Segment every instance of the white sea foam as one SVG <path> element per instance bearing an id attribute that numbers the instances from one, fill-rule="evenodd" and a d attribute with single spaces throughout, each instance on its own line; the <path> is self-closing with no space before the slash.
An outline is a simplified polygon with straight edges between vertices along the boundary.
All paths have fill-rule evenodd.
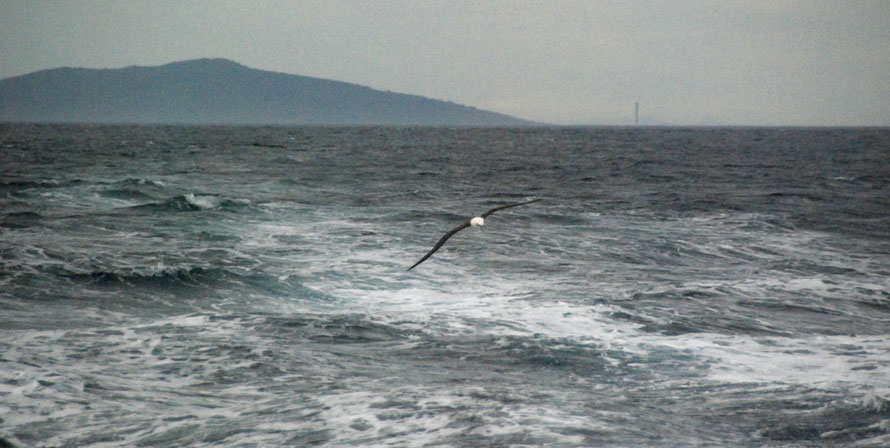
<path id="1" fill-rule="evenodd" d="M 183 196 L 187 202 L 193 205 L 202 209 L 210 209 L 218 207 L 221 203 L 221 199 L 215 196 L 205 195 L 196 195 L 192 193 L 187 193 Z"/>
<path id="2" fill-rule="evenodd" d="M 424 287 L 427 282 L 412 281 L 415 286 L 396 290 L 382 288 L 378 290 L 335 289 L 331 292 L 394 324 L 405 326 L 413 321 L 418 328 L 444 335 L 483 334 L 506 336 L 524 336 L 539 335 L 554 339 L 567 338 L 581 344 L 599 344 L 605 351 L 616 349 L 637 355 L 668 349 L 693 356 L 708 365 L 707 377 L 716 382 L 735 383 L 794 384 L 829 388 L 836 387 L 851 388 L 860 393 L 874 393 L 890 399 L 890 339 L 886 336 L 844 336 L 762 337 L 701 332 L 674 336 L 643 331 L 641 324 L 616 320 L 610 316 L 617 312 L 626 314 L 632 311 L 605 304 L 593 305 L 553 300 L 541 300 L 535 284 L 527 281 L 493 281 L 489 277 L 484 286 L 455 282 L 450 283 L 447 290 Z M 751 297 L 759 297 L 770 290 L 828 294 L 832 287 L 821 277 L 792 277 L 785 279 L 765 277 L 727 281 L 701 280 L 678 285 L 657 285 L 651 292 L 681 290 L 715 290 L 729 286 Z M 720 310 L 714 306 L 713 313 L 720 314 Z"/>
<path id="3" fill-rule="evenodd" d="M 321 404 L 319 427 L 331 430 L 334 444 L 350 444 L 359 443 L 363 446 L 395 446 L 403 445 L 422 446 L 478 436 L 489 437 L 530 434 L 537 440 L 546 440 L 551 443 L 572 445 L 582 443 L 584 438 L 559 431 L 564 428 L 589 428 L 591 423 L 588 417 L 573 415 L 548 405 L 534 406 L 516 396 L 514 403 L 498 406 L 497 411 L 488 407 L 486 400 L 505 398 L 482 387 L 423 388 L 413 387 L 387 387 L 381 384 L 379 393 L 363 391 L 321 395 L 316 398 Z M 462 418 L 473 419 L 473 424 L 469 431 L 458 421 Z M 607 425 L 601 425 L 601 430 L 608 431 Z"/>
<path id="4" fill-rule="evenodd" d="M 877 189 L 885 187 L 853 149 L 842 170 L 830 164 L 807 192 L 789 148 L 812 144 L 816 139 L 770 148 L 761 131 L 716 131 L 748 152 L 753 141 L 768 168 L 740 165 L 721 170 L 725 158 L 737 156 L 720 142 L 696 147 L 713 132 L 667 130 L 637 134 L 579 131 L 491 132 L 402 129 L 140 129 L 140 136 L 118 135 L 114 141 L 164 140 L 149 151 L 120 154 L 62 131 L 32 139 L 34 149 L 10 152 L 12 170 L 34 181 L 3 183 L 12 212 L 0 215 L 0 308 L 0 432 L 19 446 L 267 446 L 325 444 L 332 446 L 625 445 L 797 446 L 823 443 L 880 446 L 888 430 L 887 264 Z M 512 216 L 498 214 L 486 233 L 460 233 L 417 270 L 405 272 L 451 224 L 440 212 L 501 200 L 517 190 L 553 197 Z M 250 151 L 230 142 L 260 141 L 277 132 L 299 136 L 294 147 Z M 326 151 L 324 164 L 282 166 L 319 147 Z M 226 207 L 225 213 L 182 213 L 184 206 L 212 211 L 235 201 L 256 206 Z M 165 152 L 189 147 L 189 158 L 168 158 Z M 654 184 L 652 161 L 664 175 Z M 94 160 L 86 171 L 79 169 L 84 156 Z M 540 133 L 549 146 L 530 145 Z"/>

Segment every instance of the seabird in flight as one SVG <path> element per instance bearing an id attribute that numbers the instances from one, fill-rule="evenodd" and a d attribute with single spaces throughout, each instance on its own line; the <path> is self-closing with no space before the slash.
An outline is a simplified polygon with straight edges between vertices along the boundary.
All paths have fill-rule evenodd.
<path id="1" fill-rule="evenodd" d="M 478 217 L 475 217 L 464 222 L 447 233 L 441 238 L 429 252 L 407 270 L 409 271 L 426 260 L 434 253 L 451 237 L 458 232 L 468 227 L 476 227 L 482 230 L 484 223 L 484 219 L 497 211 L 504 209 L 528 204 L 539 201 L 541 199 L 535 199 L 530 201 L 510 204 L 496 207 L 489 210 Z"/>

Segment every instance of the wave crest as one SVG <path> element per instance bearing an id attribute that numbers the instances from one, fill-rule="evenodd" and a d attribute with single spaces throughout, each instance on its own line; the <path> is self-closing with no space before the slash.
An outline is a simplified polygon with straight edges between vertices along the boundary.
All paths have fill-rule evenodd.
<path id="1" fill-rule="evenodd" d="M 126 208 L 133 211 L 168 212 L 184 212 L 214 210 L 218 209 L 234 211 L 250 205 L 250 201 L 245 199 L 230 199 L 215 195 L 205 195 L 190 193 L 186 193 L 181 195 L 175 196 L 161 202 L 154 202 Z"/>

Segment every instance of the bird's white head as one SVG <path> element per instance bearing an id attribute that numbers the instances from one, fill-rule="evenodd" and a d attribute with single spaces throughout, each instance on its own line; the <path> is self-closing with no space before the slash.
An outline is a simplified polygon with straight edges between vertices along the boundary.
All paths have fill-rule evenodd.
<path id="1" fill-rule="evenodd" d="M 470 225 L 473 227 L 477 227 L 481 229 L 482 229 L 484 225 L 484 219 L 481 217 L 475 217 L 470 220 Z"/>

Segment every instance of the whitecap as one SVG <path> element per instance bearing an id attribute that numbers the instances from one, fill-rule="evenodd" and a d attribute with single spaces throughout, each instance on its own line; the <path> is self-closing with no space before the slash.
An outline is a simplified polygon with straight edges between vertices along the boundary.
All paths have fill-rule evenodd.
<path id="1" fill-rule="evenodd" d="M 187 202 L 192 205 L 202 209 L 210 209 L 218 207 L 222 201 L 218 197 L 214 196 L 206 195 L 196 195 L 192 193 L 186 193 L 184 197 Z"/>

